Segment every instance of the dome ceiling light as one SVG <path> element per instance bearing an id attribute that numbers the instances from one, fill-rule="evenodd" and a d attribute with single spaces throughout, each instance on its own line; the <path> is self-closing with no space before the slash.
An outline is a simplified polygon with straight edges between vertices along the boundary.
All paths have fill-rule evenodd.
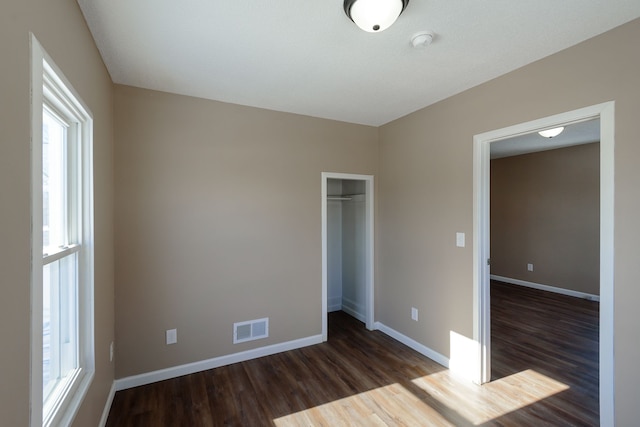
<path id="1" fill-rule="evenodd" d="M 558 128 L 554 128 L 541 131 L 537 132 L 540 133 L 538 134 L 546 138 L 552 138 L 558 136 L 564 129 L 564 127 L 556 127 Z"/>
<path id="2" fill-rule="evenodd" d="M 347 16 L 359 27 L 363 30 L 369 32 L 380 32 L 391 26 L 401 14 L 408 4 L 410 0 L 344 0 L 344 10 Z"/>

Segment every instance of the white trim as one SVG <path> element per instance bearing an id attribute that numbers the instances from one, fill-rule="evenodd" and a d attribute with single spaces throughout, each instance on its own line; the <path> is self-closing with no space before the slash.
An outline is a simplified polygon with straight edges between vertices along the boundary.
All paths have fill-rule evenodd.
<path id="1" fill-rule="evenodd" d="M 74 253 L 80 252 L 80 245 L 74 244 L 62 248 L 51 254 L 43 254 L 43 259 L 42 264 L 45 265 L 52 263 L 68 256 Z"/>
<path id="2" fill-rule="evenodd" d="M 474 151 L 473 192 L 474 237 L 474 339 L 480 344 L 480 357 L 477 369 L 479 383 L 490 381 L 490 320 L 489 269 L 486 262 L 489 257 L 489 200 L 490 144 L 496 141 L 537 131 L 541 129 L 594 118 L 600 118 L 600 270 L 599 377 L 600 425 L 615 426 L 614 346 L 614 195 L 615 159 L 614 155 L 615 139 L 615 101 L 609 101 L 604 103 L 473 136 Z"/>
<path id="3" fill-rule="evenodd" d="M 374 330 L 374 248 L 375 244 L 374 233 L 374 175 L 351 174 L 343 173 L 321 172 L 321 228 L 322 250 L 322 272 L 321 309 L 322 333 L 323 341 L 327 340 L 328 329 L 327 306 L 328 289 L 327 234 L 327 179 L 336 179 L 359 180 L 365 181 L 365 219 L 366 223 L 365 252 L 365 325 L 368 330 Z"/>
<path id="4" fill-rule="evenodd" d="M 94 377 L 95 368 L 94 327 L 94 255 L 93 164 L 93 118 L 90 110 L 61 71 L 39 43 L 34 34 L 30 32 L 31 66 L 31 132 L 30 137 L 31 161 L 31 263 L 30 286 L 31 299 L 30 380 L 30 426 L 37 427 L 52 425 L 66 426 L 71 424 L 86 395 Z M 62 397 L 47 403 L 46 408 L 52 408 L 47 415 L 43 404 L 42 379 L 43 317 L 42 267 L 45 261 L 50 262 L 60 254 L 54 254 L 47 259 L 43 259 L 42 230 L 42 126 L 42 117 L 45 100 L 56 104 L 57 110 L 72 118 L 75 125 L 71 127 L 67 138 L 75 142 L 69 151 L 81 168 L 72 174 L 73 186 L 69 190 L 80 202 L 68 214 L 75 226 L 67 232 L 79 241 L 79 249 L 71 247 L 61 251 L 67 253 L 78 252 L 78 286 L 77 293 L 78 315 L 78 366 L 74 379 L 64 386 Z"/>
<path id="5" fill-rule="evenodd" d="M 366 316 L 363 314 L 365 310 L 363 305 L 359 304 L 352 300 L 344 297 L 343 296 L 341 309 L 348 314 L 362 322 L 366 322 Z"/>
<path id="6" fill-rule="evenodd" d="M 615 220 L 614 215 L 615 191 L 615 102 L 609 102 L 600 105 L 601 140 L 600 147 L 600 185 L 601 189 L 600 202 L 600 321 L 599 347 L 600 367 L 599 377 L 600 385 L 600 425 L 615 425 L 615 394 L 614 321 L 614 229 Z"/>
<path id="7" fill-rule="evenodd" d="M 297 349 L 312 345 L 319 344 L 323 342 L 321 335 L 315 335 L 304 338 L 267 346 L 227 355 L 155 371 L 123 378 L 115 381 L 117 391 L 123 390 L 135 387 L 203 371 L 250 360 L 283 352 Z"/>
<path id="8" fill-rule="evenodd" d="M 338 297 L 334 297 L 328 298 L 328 307 L 327 311 L 330 312 L 339 311 L 343 309 L 342 304 L 342 297 L 340 296 L 336 296 Z"/>
<path id="9" fill-rule="evenodd" d="M 43 275 L 40 262 L 33 261 L 42 257 L 43 238 L 40 230 L 33 230 L 34 225 L 42 224 L 43 220 L 42 215 L 43 209 L 41 193 L 42 189 L 42 121 L 43 89 L 42 81 L 44 68 L 43 63 L 44 53 L 43 49 L 32 33 L 30 39 L 31 47 L 31 148 L 31 192 L 30 196 L 31 204 L 31 278 L 30 289 L 31 299 L 30 304 L 31 308 L 30 371 L 30 426 L 37 427 L 42 426 L 43 408 L 43 397 L 42 388 L 35 385 L 43 383 L 42 360 L 43 337 L 42 327 L 43 323 L 42 302 L 43 296 L 42 287 Z"/>
<path id="10" fill-rule="evenodd" d="M 473 214 L 474 220 L 473 243 L 473 331 L 473 339 L 479 344 L 477 358 L 479 365 L 473 382 L 480 384 L 490 381 L 491 375 L 490 302 L 490 288 L 488 284 L 489 270 L 489 223 L 488 218 L 490 218 L 489 193 L 490 143 L 482 143 L 479 136 L 474 136 L 473 155 Z"/>
<path id="11" fill-rule="evenodd" d="M 489 279 L 504 282 L 510 284 L 531 288 L 578 298 L 580 298 L 599 302 L 600 298 L 598 295 L 551 286 L 522 280 L 518 279 L 505 277 L 491 274 Z"/>
<path id="12" fill-rule="evenodd" d="M 111 407 L 115 396 L 116 390 L 116 385 L 115 381 L 113 381 L 104 407 L 102 415 L 99 422 L 98 427 L 105 427 L 107 422 Z"/>
<path id="13" fill-rule="evenodd" d="M 321 175 L 321 237 L 322 253 L 321 268 L 322 272 L 321 299 L 321 334 L 323 342 L 327 341 L 328 335 L 328 258 L 327 254 L 328 250 L 328 214 L 327 199 L 328 191 L 327 178 L 324 172 Z"/>
<path id="14" fill-rule="evenodd" d="M 443 355 L 416 341 L 409 337 L 393 329 L 378 321 L 375 324 L 375 329 L 379 330 L 394 339 L 411 348 L 421 354 L 442 365 L 447 368 L 449 368 L 449 359 Z"/>

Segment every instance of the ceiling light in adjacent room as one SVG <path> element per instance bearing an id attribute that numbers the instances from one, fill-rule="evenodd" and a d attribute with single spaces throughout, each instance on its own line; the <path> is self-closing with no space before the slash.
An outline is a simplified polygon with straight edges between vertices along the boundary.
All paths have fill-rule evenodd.
<path id="1" fill-rule="evenodd" d="M 348 17 L 359 27 L 363 30 L 369 32 L 380 32 L 391 26 L 396 20 L 408 4 L 409 0 L 344 0 L 344 10 Z"/>
<path id="2" fill-rule="evenodd" d="M 564 129 L 564 127 L 556 127 L 558 128 L 554 128 L 541 131 L 537 132 L 540 133 L 538 134 L 546 138 L 552 138 L 558 136 Z"/>

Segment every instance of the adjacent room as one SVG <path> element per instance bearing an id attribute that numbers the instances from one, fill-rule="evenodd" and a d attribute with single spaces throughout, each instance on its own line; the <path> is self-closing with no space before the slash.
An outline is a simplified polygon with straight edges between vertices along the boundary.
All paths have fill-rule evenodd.
<path id="1" fill-rule="evenodd" d="M 385 15 L 367 15 L 368 0 L 309 2 L 184 1 L 9 0 L 0 5 L 0 109 L 1 281 L 0 317 L 9 335 L 0 352 L 0 418 L 6 426 L 415 425 L 467 426 L 518 425 L 636 425 L 639 414 L 638 282 L 640 114 L 640 4 L 637 0 L 540 2 L 388 0 Z M 563 132 L 550 138 L 537 134 L 562 125 Z M 542 149 L 528 146 L 531 138 L 549 144 Z"/>
<path id="2" fill-rule="evenodd" d="M 572 414 L 578 424 L 598 424 L 599 392 L 599 369 L 600 227 L 600 120 L 588 120 L 551 129 L 497 141 L 491 145 L 491 215 L 491 378 L 495 380 L 530 369 L 568 385 L 568 391 L 553 397 L 566 405 L 580 408 Z"/>

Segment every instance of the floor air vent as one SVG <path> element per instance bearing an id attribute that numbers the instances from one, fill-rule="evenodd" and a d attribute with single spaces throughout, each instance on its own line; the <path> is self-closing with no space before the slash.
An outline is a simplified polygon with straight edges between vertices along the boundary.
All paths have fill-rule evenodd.
<path id="1" fill-rule="evenodd" d="M 233 344 L 254 340 L 268 337 L 268 327 L 269 319 L 266 318 L 254 320 L 234 323 L 234 337 Z"/>

